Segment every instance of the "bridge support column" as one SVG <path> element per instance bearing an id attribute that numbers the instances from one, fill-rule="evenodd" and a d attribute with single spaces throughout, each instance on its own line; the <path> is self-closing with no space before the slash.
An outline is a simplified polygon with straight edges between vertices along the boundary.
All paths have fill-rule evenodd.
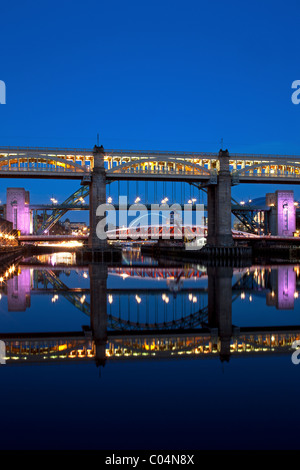
<path id="1" fill-rule="evenodd" d="M 107 240 L 98 238 L 96 231 L 97 224 L 102 219 L 96 216 L 97 207 L 102 204 L 106 204 L 106 177 L 104 165 L 104 150 L 102 146 L 100 147 L 95 146 L 93 151 L 94 157 L 94 166 L 90 186 L 89 198 L 89 202 L 90 208 L 89 207 L 90 223 L 90 233 L 88 243 L 89 248 L 96 250 L 101 250 L 107 248 Z M 104 215 L 102 218 L 106 217 Z"/>
<path id="2" fill-rule="evenodd" d="M 89 266 L 90 284 L 90 306 L 91 318 L 90 316 L 92 335 L 96 350 L 95 357 L 97 366 L 105 366 L 106 356 L 107 328 L 107 277 L 108 273 L 106 264 L 95 264 L 91 263 Z"/>
<path id="3" fill-rule="evenodd" d="M 230 267 L 207 267 L 208 279 L 208 321 L 209 327 L 218 329 L 219 345 L 219 352 L 221 361 L 229 361 L 230 355 L 230 345 L 232 334 L 232 281 L 233 269 Z"/>
<path id="4" fill-rule="evenodd" d="M 207 244 L 210 246 L 214 246 L 225 247 L 233 245 L 233 241 L 231 229 L 231 176 L 229 168 L 229 152 L 220 150 L 219 155 L 219 161 L 220 167 L 218 175 L 217 185 L 210 185 L 208 188 L 207 204 L 208 208 L 208 235 Z"/>
<path id="5" fill-rule="evenodd" d="M 208 223 L 208 230 L 207 245 L 212 246 L 216 246 L 217 224 L 217 189 L 218 189 L 217 185 L 209 185 L 207 193 L 207 201 Z"/>

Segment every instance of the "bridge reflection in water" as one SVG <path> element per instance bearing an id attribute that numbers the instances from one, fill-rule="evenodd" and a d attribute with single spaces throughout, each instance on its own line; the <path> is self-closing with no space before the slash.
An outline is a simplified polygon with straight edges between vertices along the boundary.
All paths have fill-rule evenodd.
<path id="1" fill-rule="evenodd" d="M 5 357 L 1 360 L 6 364 L 23 364 L 59 361 L 95 361 L 98 367 L 107 362 L 152 359 L 175 359 L 190 358 L 207 359 L 218 358 L 222 361 L 229 361 L 230 357 L 269 354 L 291 354 L 293 341 L 300 338 L 300 325 L 262 327 L 241 327 L 232 324 L 232 304 L 236 299 L 259 294 L 265 296 L 267 305 L 286 310 L 294 308 L 294 301 L 298 297 L 297 284 L 299 277 L 299 268 L 294 266 L 254 267 L 236 270 L 229 267 L 198 267 L 112 266 L 93 264 L 89 266 L 90 289 L 68 288 L 59 277 L 63 269 L 81 271 L 87 278 L 86 269 L 74 266 L 50 268 L 41 264 L 34 267 L 20 266 L 18 275 L 13 275 L 2 284 L 1 293 L 8 296 L 8 306 L 10 311 L 24 310 L 30 306 L 30 296 L 39 293 L 52 295 L 52 300 L 61 295 L 90 318 L 80 331 L 47 333 L 22 333 L 0 334 L 0 340 L 5 343 Z M 137 277 L 163 279 L 169 287 L 169 291 L 159 285 L 151 289 L 133 285 L 126 285 L 126 289 L 118 283 L 108 287 L 108 274 L 120 280 Z M 166 316 L 162 309 L 170 302 L 170 313 Z M 132 298 L 140 313 L 134 315 Z M 121 310 L 127 303 L 128 309 L 123 317 Z M 194 280 L 192 286 L 184 283 L 190 279 Z"/>

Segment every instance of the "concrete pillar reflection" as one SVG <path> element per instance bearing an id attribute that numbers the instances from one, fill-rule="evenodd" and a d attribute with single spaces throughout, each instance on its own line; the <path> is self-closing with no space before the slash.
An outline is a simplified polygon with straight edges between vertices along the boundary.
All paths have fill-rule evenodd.
<path id="1" fill-rule="evenodd" d="M 233 241 L 231 229 L 231 176 L 229 166 L 229 154 L 228 150 L 220 150 L 219 155 L 219 162 L 220 166 L 218 176 L 217 185 L 213 185 L 208 186 L 208 196 L 207 200 L 208 212 L 208 234 L 207 245 L 214 246 L 227 247 L 233 245 Z"/>
<path id="2" fill-rule="evenodd" d="M 232 334 L 232 281 L 233 269 L 229 267 L 207 267 L 208 279 L 208 319 L 209 327 L 218 329 L 219 346 L 220 361 L 229 361 L 230 355 L 230 346 Z"/>
<path id="3" fill-rule="evenodd" d="M 90 307 L 91 315 L 90 320 L 93 340 L 95 344 L 96 352 L 95 357 L 97 366 L 105 366 L 106 356 L 107 330 L 107 278 L 108 274 L 107 265 L 98 263 L 97 264 L 91 263 L 89 267 L 90 283 Z"/>

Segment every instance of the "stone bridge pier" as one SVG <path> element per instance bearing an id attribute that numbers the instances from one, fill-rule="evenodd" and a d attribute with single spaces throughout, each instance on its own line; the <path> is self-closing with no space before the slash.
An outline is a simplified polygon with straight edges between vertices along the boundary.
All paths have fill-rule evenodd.
<path id="1" fill-rule="evenodd" d="M 229 166 L 229 154 L 228 150 L 219 150 L 219 171 L 217 179 L 217 184 L 212 184 L 208 186 L 207 197 L 208 225 L 207 247 L 219 247 L 221 248 L 233 246 L 233 241 L 231 229 L 231 176 Z"/>
<path id="2" fill-rule="evenodd" d="M 96 349 L 95 358 L 97 367 L 100 366 L 104 366 L 106 361 L 107 326 L 107 281 L 108 271 L 106 263 L 92 263 L 89 265 L 90 285 L 90 317 L 92 336 Z"/>
<path id="3" fill-rule="evenodd" d="M 107 239 L 100 239 L 97 235 L 96 231 L 97 225 L 101 219 L 105 217 L 105 213 L 100 217 L 95 214 L 99 205 L 106 203 L 106 177 L 104 163 L 104 150 L 103 146 L 95 146 L 93 150 L 94 160 L 94 166 L 91 177 L 89 197 L 89 201 L 90 233 L 88 243 L 88 247 L 93 250 L 102 250 L 107 248 Z"/>

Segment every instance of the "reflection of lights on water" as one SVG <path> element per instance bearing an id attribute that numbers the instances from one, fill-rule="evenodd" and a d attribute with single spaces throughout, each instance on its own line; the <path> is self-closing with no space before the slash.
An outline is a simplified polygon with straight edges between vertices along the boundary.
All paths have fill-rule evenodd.
<path id="1" fill-rule="evenodd" d="M 83 242 L 80 242 L 76 240 L 71 240 L 73 241 L 65 241 L 53 243 L 45 242 L 39 243 L 39 246 L 43 246 L 58 247 L 75 247 L 79 247 L 83 246 Z"/>
<path id="2" fill-rule="evenodd" d="M 81 304 L 83 304 L 85 301 L 86 297 L 84 294 L 80 299 Z"/>
<path id="3" fill-rule="evenodd" d="M 197 297 L 195 296 L 193 296 L 193 303 L 196 303 L 197 301 Z"/>
<path id="4" fill-rule="evenodd" d="M 109 294 L 108 299 L 108 300 L 111 305 L 113 301 L 113 297 L 112 294 Z"/>
<path id="5" fill-rule="evenodd" d="M 50 258 L 50 265 L 51 263 L 53 267 L 54 266 L 57 264 L 74 264 L 74 263 L 76 259 L 74 253 L 62 252 L 60 253 L 54 253 Z"/>
<path id="6" fill-rule="evenodd" d="M 5 234 L 1 232 L 0 233 L 0 238 L 3 238 L 7 240 L 13 240 L 15 237 L 13 235 Z"/>
<path id="7" fill-rule="evenodd" d="M 246 293 L 242 292 L 240 297 L 241 297 L 242 300 L 246 299 L 245 298 L 245 294 Z"/>
<path id="8" fill-rule="evenodd" d="M 165 303 L 169 303 L 169 298 L 165 293 L 163 294 L 162 295 L 162 299 Z"/>
<path id="9" fill-rule="evenodd" d="M 297 299 L 298 298 L 298 294 L 297 290 L 294 294 L 294 298 Z"/>
<path id="10" fill-rule="evenodd" d="M 190 293 L 188 297 L 190 302 L 191 301 L 193 300 L 193 295 Z"/>
<path id="11" fill-rule="evenodd" d="M 135 298 L 138 304 L 141 303 L 141 298 L 137 295 L 136 294 Z"/>
<path id="12" fill-rule="evenodd" d="M 252 295 L 249 295 L 249 301 L 252 302 Z"/>
<path id="13" fill-rule="evenodd" d="M 58 295 L 54 295 L 51 300 L 53 304 L 54 303 L 59 299 L 59 296 Z"/>
<path id="14" fill-rule="evenodd" d="M 86 280 L 88 278 L 88 274 L 85 272 L 84 271 L 83 276 Z"/>
<path id="15" fill-rule="evenodd" d="M 7 279 L 12 275 L 19 275 L 19 273 L 18 272 L 14 272 L 16 271 L 16 267 L 13 265 L 12 265 L 5 271 L 4 275 L 0 277 L 0 283 L 4 282 Z"/>

